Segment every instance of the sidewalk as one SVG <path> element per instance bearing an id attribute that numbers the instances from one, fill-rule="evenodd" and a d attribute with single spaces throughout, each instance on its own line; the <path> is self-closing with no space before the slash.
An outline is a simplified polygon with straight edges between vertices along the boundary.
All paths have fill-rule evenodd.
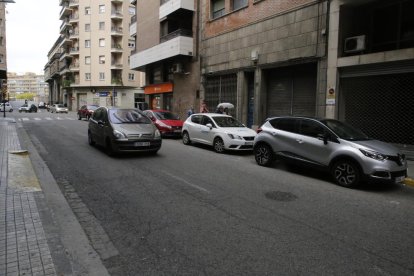
<path id="1" fill-rule="evenodd" d="M 0 118 L 0 276 L 23 275 L 109 275 L 96 252 L 91 246 L 87 237 L 61 192 L 50 172 L 27 137 L 18 137 L 18 127 L 13 118 Z"/>

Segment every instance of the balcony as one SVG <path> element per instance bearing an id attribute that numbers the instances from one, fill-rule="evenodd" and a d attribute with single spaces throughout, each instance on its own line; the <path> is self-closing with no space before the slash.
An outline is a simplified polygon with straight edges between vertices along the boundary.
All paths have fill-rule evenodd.
<path id="1" fill-rule="evenodd" d="M 72 47 L 70 51 L 70 54 L 73 55 L 79 55 L 79 47 Z"/>
<path id="2" fill-rule="evenodd" d="M 72 8 L 71 10 L 67 4 L 63 6 L 59 16 L 59 19 L 62 20 L 67 16 L 69 16 L 72 12 Z"/>
<path id="3" fill-rule="evenodd" d="M 69 68 L 71 71 L 72 72 L 79 72 L 80 68 L 79 63 L 77 62 L 73 63 L 69 66 Z"/>
<path id="4" fill-rule="evenodd" d="M 113 10 L 111 13 L 111 19 L 117 20 L 121 20 L 123 19 L 123 15 L 122 10 Z"/>
<path id="5" fill-rule="evenodd" d="M 111 0 L 112 3 L 123 3 L 123 0 Z"/>
<path id="6" fill-rule="evenodd" d="M 111 30 L 111 35 L 114 36 L 123 36 L 123 28 L 121 27 L 112 27 Z"/>
<path id="7" fill-rule="evenodd" d="M 80 38 L 79 37 L 79 31 L 77 30 L 73 30 L 75 31 L 70 32 L 70 36 L 68 37 L 72 40 Z"/>
<path id="8" fill-rule="evenodd" d="M 77 14 L 72 14 L 69 18 L 69 22 L 71 23 L 75 23 L 79 21 L 79 15 Z"/>
<path id="9" fill-rule="evenodd" d="M 69 5 L 69 7 L 74 7 L 79 6 L 79 0 L 70 0 Z"/>
<path id="10" fill-rule="evenodd" d="M 162 43 L 153 47 L 137 53 L 131 56 L 130 61 L 130 68 L 134 70 L 142 70 L 147 65 L 167 59 L 177 56 L 193 56 L 194 39 L 191 37 L 179 35 Z"/>
<path id="11" fill-rule="evenodd" d="M 131 23 L 129 27 L 129 34 L 131 37 L 135 37 L 137 33 L 137 23 L 135 22 L 133 23 Z"/>
<path id="12" fill-rule="evenodd" d="M 111 53 L 122 53 L 123 51 L 122 46 L 119 44 L 113 44 L 111 47 Z"/>
<path id="13" fill-rule="evenodd" d="M 60 27 L 60 33 L 63 34 L 65 33 L 67 29 L 71 27 L 71 25 L 68 18 L 65 18 L 62 23 Z"/>
<path id="14" fill-rule="evenodd" d="M 122 70 L 123 68 L 123 64 L 121 63 L 115 62 L 111 64 L 111 70 Z"/>
<path id="15" fill-rule="evenodd" d="M 188 10 L 191 11 L 195 11 L 194 4 L 194 0 L 162 0 L 161 3 L 162 5 L 160 6 L 159 13 L 159 19 L 161 19 L 171 14 L 180 9 Z"/>

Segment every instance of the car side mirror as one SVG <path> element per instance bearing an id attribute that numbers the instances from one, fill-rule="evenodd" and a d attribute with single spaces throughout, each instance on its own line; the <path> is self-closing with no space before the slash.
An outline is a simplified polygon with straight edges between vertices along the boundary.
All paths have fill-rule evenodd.
<path id="1" fill-rule="evenodd" d="M 206 124 L 206 127 L 210 128 L 210 131 L 213 127 L 211 123 L 207 123 L 209 124 Z"/>
<path id="2" fill-rule="evenodd" d="M 318 134 L 317 136 L 319 140 L 322 140 L 326 146 L 328 144 L 329 136 L 328 134 Z"/>

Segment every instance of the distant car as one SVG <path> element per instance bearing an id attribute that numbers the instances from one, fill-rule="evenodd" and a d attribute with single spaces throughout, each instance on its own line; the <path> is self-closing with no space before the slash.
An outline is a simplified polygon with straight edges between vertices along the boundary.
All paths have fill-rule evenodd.
<path id="1" fill-rule="evenodd" d="M 46 108 L 46 104 L 43 102 L 39 102 L 38 107 L 40 109 L 45 109 Z"/>
<path id="2" fill-rule="evenodd" d="M 80 119 L 85 118 L 88 120 L 89 120 L 91 116 L 92 116 L 94 111 L 100 107 L 97 105 L 84 105 L 77 111 L 78 120 L 82 120 Z"/>
<path id="3" fill-rule="evenodd" d="M 9 112 L 13 112 L 13 106 L 8 102 L 4 103 L 0 103 L 0 112 L 5 112 L 3 111 Z"/>
<path id="4" fill-rule="evenodd" d="M 165 110 L 146 110 L 142 112 L 149 117 L 154 123 L 157 127 L 161 133 L 162 136 L 180 137 L 182 129 L 183 123 L 182 119 L 181 121 L 179 117 L 179 116 L 169 111 Z"/>
<path id="5" fill-rule="evenodd" d="M 187 118 L 183 125 L 182 134 L 183 143 L 187 145 L 193 142 L 204 143 L 202 144 L 212 145 L 216 152 L 221 153 L 227 150 L 253 150 L 253 142 L 256 135 L 256 132 L 249 128 L 248 128 L 231 116 L 227 115 L 212 113 L 200 113 L 198 114 L 194 114 Z"/>
<path id="6" fill-rule="evenodd" d="M 66 107 L 62 104 L 53 104 L 50 108 L 50 112 L 53 113 L 68 113 L 68 108 Z"/>
<path id="7" fill-rule="evenodd" d="M 359 130 L 343 122 L 331 119 L 300 117 L 274 117 L 267 120 L 258 130 L 254 145 L 254 153 L 257 164 L 263 166 L 270 166 L 275 159 L 319 169 L 329 172 L 337 184 L 346 187 L 355 187 L 365 180 L 372 180 L 378 182 L 388 182 L 401 183 L 407 175 L 407 163 L 405 155 L 392 145 L 370 138 Z"/>
<path id="8" fill-rule="evenodd" d="M 35 114 L 38 110 L 39 109 L 35 106 L 37 105 L 32 104 L 28 105 L 30 104 L 24 104 L 20 107 L 19 108 L 19 113 L 24 112 L 30 112 L 28 113 L 35 112 Z"/>
<path id="9" fill-rule="evenodd" d="M 90 145 L 98 144 L 105 147 L 107 154 L 111 156 L 120 152 L 144 152 L 157 153 L 162 144 L 162 139 L 159 131 L 149 118 L 138 109 L 126 109 L 110 107 L 101 107 L 95 110 L 89 121 L 88 128 L 88 141 Z"/>

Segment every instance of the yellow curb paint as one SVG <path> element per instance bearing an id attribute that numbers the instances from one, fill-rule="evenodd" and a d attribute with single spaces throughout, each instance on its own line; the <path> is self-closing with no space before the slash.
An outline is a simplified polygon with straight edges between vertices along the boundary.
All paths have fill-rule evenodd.
<path id="1" fill-rule="evenodd" d="M 34 171 L 29 155 L 27 151 L 19 151 L 15 152 L 9 152 L 8 159 L 8 186 L 22 192 L 27 192 L 42 191 L 37 177 Z"/>
<path id="2" fill-rule="evenodd" d="M 403 182 L 405 185 L 409 186 L 414 187 L 414 179 L 410 178 L 406 178 Z"/>

